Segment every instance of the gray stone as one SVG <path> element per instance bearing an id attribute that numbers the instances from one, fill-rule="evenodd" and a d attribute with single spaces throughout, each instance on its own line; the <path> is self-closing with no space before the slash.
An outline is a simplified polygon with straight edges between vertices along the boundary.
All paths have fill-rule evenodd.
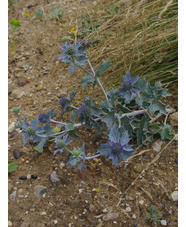
<path id="1" fill-rule="evenodd" d="M 133 201 L 135 199 L 127 195 L 125 197 L 126 200 Z"/>
<path id="2" fill-rule="evenodd" d="M 54 183 L 60 181 L 60 180 L 57 175 L 57 172 L 55 171 L 51 173 L 53 174 L 50 175 L 50 180 Z"/>
<path id="3" fill-rule="evenodd" d="M 11 94 L 13 98 L 18 99 L 19 99 L 24 96 L 26 95 L 24 91 L 19 90 L 21 89 L 16 89 L 11 93 L 13 94 Z"/>
<path id="4" fill-rule="evenodd" d="M 28 82 L 26 78 L 20 78 L 18 81 L 18 85 L 21 86 L 23 86 L 27 84 Z"/>
<path id="5" fill-rule="evenodd" d="M 12 183 L 10 182 L 8 182 L 8 191 L 10 192 L 13 188 L 14 187 Z"/>
<path id="6" fill-rule="evenodd" d="M 27 179 L 31 179 L 31 174 L 27 174 Z"/>
<path id="7" fill-rule="evenodd" d="M 105 215 L 104 215 L 102 219 L 105 221 L 116 219 L 120 216 L 119 215 L 118 213 L 109 213 Z"/>
<path id="8" fill-rule="evenodd" d="M 10 193 L 10 198 L 14 200 L 15 200 L 16 196 L 16 191 L 14 191 L 11 195 Z"/>
<path id="9" fill-rule="evenodd" d="M 57 220 L 54 220 L 54 221 L 55 226 L 58 222 Z"/>
<path id="10" fill-rule="evenodd" d="M 72 208 L 74 208 L 78 207 L 81 200 L 81 199 L 78 195 L 74 200 L 72 204 Z"/>
<path id="11" fill-rule="evenodd" d="M 39 197 L 43 195 L 46 191 L 46 187 L 41 185 L 36 185 L 34 188 L 34 194 Z"/>
<path id="12" fill-rule="evenodd" d="M 167 221 L 165 220 L 161 220 L 161 225 L 166 226 L 167 225 Z"/>
<path id="13" fill-rule="evenodd" d="M 90 212 L 96 211 L 95 210 L 95 206 L 91 204 L 90 204 L 89 208 Z"/>
<path id="14" fill-rule="evenodd" d="M 11 221 L 8 221 L 8 226 L 12 226 L 13 225 Z"/>
<path id="15" fill-rule="evenodd" d="M 131 207 L 127 207 L 126 210 L 126 212 L 131 212 Z"/>
<path id="16" fill-rule="evenodd" d="M 63 169 L 65 166 L 66 165 L 62 162 L 60 162 L 59 167 L 61 169 Z"/>
<path id="17" fill-rule="evenodd" d="M 47 215 L 46 212 L 41 212 L 41 216 L 43 216 Z"/>
<path id="18" fill-rule="evenodd" d="M 132 217 L 134 219 L 136 219 L 136 214 L 133 214 Z"/>
<path id="19" fill-rule="evenodd" d="M 134 172 L 139 173 L 141 172 L 143 168 L 141 164 L 139 163 L 135 165 L 133 169 L 134 169 Z"/>
<path id="20" fill-rule="evenodd" d="M 161 140 L 158 140 L 152 144 L 152 147 L 154 151 L 159 152 L 161 150 L 162 144 L 163 144 Z"/>
<path id="21" fill-rule="evenodd" d="M 178 201 L 178 191 L 174 191 L 171 195 L 171 196 L 173 200 L 174 201 Z"/>
<path id="22" fill-rule="evenodd" d="M 8 130 L 8 132 L 12 133 L 14 131 L 15 127 L 15 122 L 13 122 L 9 125 Z"/>
<path id="23" fill-rule="evenodd" d="M 178 112 L 176 112 L 170 115 L 170 125 L 173 126 L 177 126 L 178 124 Z"/>
<path id="24" fill-rule="evenodd" d="M 21 227 L 29 227 L 30 225 L 31 224 L 27 222 L 23 222 L 21 225 Z"/>
<path id="25" fill-rule="evenodd" d="M 142 205 L 145 203 L 143 202 L 145 201 L 141 200 L 138 202 Z"/>

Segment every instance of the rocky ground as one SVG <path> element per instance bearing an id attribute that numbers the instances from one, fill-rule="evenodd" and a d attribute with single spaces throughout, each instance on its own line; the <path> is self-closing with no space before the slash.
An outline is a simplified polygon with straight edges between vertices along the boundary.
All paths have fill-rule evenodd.
<path id="1" fill-rule="evenodd" d="M 140 147 L 136 153 L 142 155 L 136 155 L 127 165 L 123 164 L 118 168 L 112 166 L 111 162 L 103 158 L 93 159 L 87 163 L 87 169 L 80 172 L 75 168 L 66 168 L 65 163 L 66 158 L 65 154 L 53 156 L 53 146 L 49 147 L 41 154 L 35 151 L 32 143 L 28 143 L 24 147 L 21 137 L 14 128 L 17 122 L 17 118 L 14 113 L 9 112 L 9 144 L 8 151 L 9 163 L 15 162 L 19 164 L 15 172 L 9 174 L 8 191 L 9 221 L 8 225 L 15 227 L 32 227 L 50 226 L 85 227 L 136 226 L 140 227 L 149 226 L 167 226 L 174 227 L 178 225 L 177 219 L 178 201 L 177 197 L 178 189 L 178 153 L 177 138 L 171 141 L 161 141 L 157 138 L 154 142 L 146 147 Z M 8 87 L 9 108 L 21 105 L 20 115 L 22 119 L 27 116 L 32 119 L 42 112 L 46 113 L 55 105 L 57 110 L 61 111 L 58 102 L 59 97 L 68 96 L 72 91 L 80 89 L 73 103 L 78 106 L 85 95 L 93 91 L 85 91 L 78 86 L 83 74 L 78 71 L 75 76 L 71 77 L 65 64 L 59 62 L 59 46 L 63 45 L 62 37 L 70 34 L 70 29 L 76 26 L 76 19 L 92 7 L 91 1 L 70 0 L 62 1 L 45 1 L 39 0 L 26 1 L 21 0 L 9 6 L 9 20 L 14 19 L 21 20 L 22 24 L 16 36 L 17 41 L 14 52 L 12 41 L 15 37 L 11 32 L 11 26 L 9 26 L 9 60 Z M 82 127 L 79 131 L 80 139 L 74 146 L 81 147 L 83 141 L 85 142 L 87 153 L 93 154 L 103 141 L 103 139 L 94 140 L 96 132 L 92 131 L 85 131 Z M 174 133 L 177 134 L 177 100 L 175 96 L 165 101 L 176 112 L 168 117 L 168 121 L 174 128 Z M 67 11 L 62 20 L 56 20 L 47 16 L 54 5 L 58 5 Z M 163 215 L 161 223 L 148 220 L 146 213 L 150 211 L 151 203 Z M 33 12 L 40 9 L 44 9 L 45 14 L 41 20 L 37 19 Z M 100 92 L 92 92 L 95 99 L 99 101 Z M 20 156 L 17 160 L 13 154 L 14 150 L 19 150 Z"/>

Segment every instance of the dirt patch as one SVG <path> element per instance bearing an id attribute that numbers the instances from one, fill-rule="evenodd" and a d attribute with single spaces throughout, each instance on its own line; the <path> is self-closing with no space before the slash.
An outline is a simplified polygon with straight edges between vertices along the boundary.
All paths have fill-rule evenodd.
<path id="1" fill-rule="evenodd" d="M 68 158 L 67 154 L 52 156 L 52 145 L 41 154 L 34 150 L 33 143 L 28 143 L 24 148 L 21 136 L 13 132 L 9 134 L 9 148 L 8 152 L 9 162 L 18 162 L 18 169 L 9 175 L 9 219 L 15 227 L 22 226 L 32 226 L 36 227 L 47 226 L 58 226 L 85 227 L 102 226 L 106 227 L 113 226 L 154 226 L 154 223 L 149 221 L 146 216 L 151 204 L 163 214 L 162 219 L 167 220 L 167 226 L 177 226 L 177 215 L 178 203 L 171 200 L 171 193 L 177 190 L 177 175 L 178 167 L 177 160 L 178 154 L 177 141 L 173 140 L 169 145 L 167 141 L 163 143 L 162 148 L 166 147 L 160 154 L 152 149 L 152 144 L 144 148 L 139 148 L 138 152 L 144 150 L 148 151 L 130 161 L 128 165 L 122 164 L 118 168 L 111 165 L 111 161 L 101 158 L 92 160 L 87 162 L 87 168 L 80 172 L 75 168 L 67 168 L 64 164 Z M 77 17 L 91 9 L 91 1 L 31 1 L 20 1 L 9 6 L 9 20 L 16 19 L 23 21 L 17 36 L 17 41 L 14 55 L 12 43 L 13 34 L 9 33 L 9 108 L 21 105 L 21 118 L 28 116 L 32 119 L 42 112 L 46 113 L 55 105 L 57 113 L 61 111 L 58 102 L 59 97 L 65 96 L 69 98 L 69 94 L 73 91 L 79 89 L 73 104 L 79 106 L 84 96 L 92 92 L 91 88 L 85 91 L 78 86 L 83 74 L 79 70 L 71 77 L 65 64 L 59 62 L 59 47 L 65 43 L 60 39 L 70 33 L 70 29 L 75 27 Z M 94 154 L 96 150 L 104 141 L 100 138 L 96 143 L 92 142 L 95 131 L 85 131 L 82 127 L 79 131 L 80 139 L 72 145 L 80 148 L 85 141 L 87 154 Z M 61 20 L 50 19 L 47 15 L 51 13 L 51 8 L 56 4 L 67 11 Z M 41 21 L 36 18 L 33 12 L 43 8 L 45 13 Z M 173 97 L 166 101 L 177 112 L 177 100 Z M 55 170 L 60 181 L 54 183 L 50 180 L 50 175 Z M 39 196 L 34 193 L 38 184 L 46 188 Z M 13 152 L 16 148 L 22 153 L 19 159 L 14 159 Z M 14 114 L 9 112 L 9 125 L 17 120 Z M 99 90 L 92 95 L 97 102 L 99 102 L 100 94 Z M 26 176 L 26 181 L 18 178 Z M 173 130 L 177 133 L 176 125 Z M 31 15 L 26 18 L 25 13 Z M 30 179 L 28 174 L 33 175 Z M 67 121 L 68 116 L 64 116 Z"/>

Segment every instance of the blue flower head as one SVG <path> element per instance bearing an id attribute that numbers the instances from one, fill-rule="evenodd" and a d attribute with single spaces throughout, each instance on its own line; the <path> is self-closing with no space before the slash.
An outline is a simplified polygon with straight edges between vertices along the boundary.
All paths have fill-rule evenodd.
<path id="1" fill-rule="evenodd" d="M 72 45 L 67 42 L 66 42 L 64 46 L 60 47 L 65 53 L 61 54 L 60 61 L 62 61 L 66 59 L 70 60 L 73 57 L 78 56 L 82 56 L 85 54 L 79 49 L 81 45 L 81 43 L 80 42 L 76 43 L 78 44 Z"/>
<path id="2" fill-rule="evenodd" d="M 123 160 L 126 161 L 131 155 L 134 150 L 131 145 L 127 144 L 130 140 L 129 135 L 128 137 L 128 132 L 124 132 L 123 134 L 120 133 L 116 127 L 117 126 L 113 126 L 111 130 L 109 136 L 109 140 L 111 140 L 107 143 L 102 145 L 98 150 L 99 153 L 100 151 L 100 154 L 106 156 L 107 158 L 112 160 L 113 165 L 117 165 L 119 163 Z"/>
<path id="3" fill-rule="evenodd" d="M 83 105 L 79 107 L 78 111 L 79 117 L 80 115 L 81 120 L 85 120 L 91 116 L 91 111 L 89 107 L 87 105 L 83 104 Z"/>
<path id="4" fill-rule="evenodd" d="M 41 113 L 38 115 L 38 119 L 41 123 L 45 123 L 44 124 L 49 122 L 51 118 L 52 120 L 53 116 L 54 118 L 56 114 L 54 111 L 55 107 L 53 109 L 46 114 L 45 113 Z"/>
<path id="5" fill-rule="evenodd" d="M 134 97 L 135 99 L 135 97 L 141 90 L 136 84 L 136 83 L 139 79 L 139 76 L 135 77 L 131 77 L 130 73 L 128 71 L 125 76 L 123 76 L 124 81 L 122 81 L 124 82 L 120 84 L 123 86 L 119 89 L 118 88 L 119 93 L 118 93 L 120 97 L 126 98 L 124 99 L 128 102 L 130 102 Z"/>
<path id="6" fill-rule="evenodd" d="M 38 120 L 42 123 L 47 123 L 50 119 L 49 120 L 49 115 L 44 113 L 40 113 L 38 116 Z"/>
<path id="7" fill-rule="evenodd" d="M 29 139 L 33 140 L 33 142 L 38 142 L 40 141 L 40 137 L 36 134 L 43 133 L 45 130 L 43 128 L 38 125 L 38 118 L 37 118 L 33 120 L 32 119 L 32 124 L 30 125 L 25 121 L 23 122 L 22 127 L 25 130 L 23 130 L 19 133 L 22 135 L 26 135 L 26 136 L 23 140 L 24 146 L 28 141 Z"/>
<path id="8" fill-rule="evenodd" d="M 55 141 L 56 145 L 53 147 L 57 148 L 54 152 L 54 154 L 52 155 L 54 155 L 59 151 L 62 153 L 65 147 L 72 142 L 72 140 L 68 140 L 68 138 L 67 140 L 68 134 L 64 136 L 63 135 L 63 139 L 59 138 L 56 138 Z"/>
<path id="9" fill-rule="evenodd" d="M 70 100 L 64 97 L 63 97 L 59 99 L 59 103 L 63 108 L 69 105 L 70 104 Z"/>

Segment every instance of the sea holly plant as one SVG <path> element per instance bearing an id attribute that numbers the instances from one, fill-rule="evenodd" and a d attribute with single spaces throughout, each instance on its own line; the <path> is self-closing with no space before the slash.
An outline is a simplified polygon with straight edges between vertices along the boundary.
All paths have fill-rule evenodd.
<path id="1" fill-rule="evenodd" d="M 69 97 L 63 97 L 59 98 L 59 104 L 61 107 L 61 112 L 58 116 L 59 120 L 55 120 L 56 114 L 53 109 L 47 113 L 41 113 L 29 124 L 26 119 L 23 121 L 19 121 L 20 134 L 24 136 L 23 141 L 25 145 L 28 141 L 32 141 L 36 145 L 35 149 L 41 153 L 50 142 L 54 144 L 54 155 L 62 153 L 69 153 L 69 157 L 67 162 L 67 166 L 73 166 L 77 165 L 79 170 L 86 166 L 86 161 L 98 157 L 103 156 L 111 160 L 113 165 L 118 165 L 121 161 L 125 161 L 131 156 L 134 151 L 136 146 L 141 145 L 147 145 L 147 142 L 152 142 L 153 136 L 159 134 L 162 139 L 169 139 L 173 138 L 172 129 L 167 123 L 168 114 L 172 111 L 162 103 L 161 99 L 170 96 L 166 89 L 162 88 L 160 83 L 155 83 L 152 87 L 145 79 L 138 76 L 134 77 L 128 72 L 123 77 L 123 81 L 118 89 L 113 88 L 109 91 L 105 91 L 100 79 L 102 74 L 112 66 L 111 61 L 104 61 L 95 71 L 87 55 L 86 50 L 89 46 L 84 40 L 77 40 L 76 44 L 66 43 L 60 47 L 62 51 L 60 57 L 60 61 L 69 64 L 68 69 L 72 76 L 78 67 L 87 74 L 82 79 L 80 83 L 85 90 L 90 83 L 95 89 L 99 86 L 103 94 L 103 98 L 102 102 L 98 104 L 89 97 L 86 97 L 78 107 L 73 104 L 77 92 L 72 92 Z M 100 134 L 105 135 L 105 140 L 92 156 L 87 156 L 85 142 L 80 148 L 73 145 L 73 140 L 79 140 L 78 130 L 81 126 L 90 130 L 94 129 Z M 162 125 L 156 124 L 156 120 L 160 117 L 164 117 L 165 121 Z M 70 117 L 68 122 L 64 122 L 64 114 Z"/>

